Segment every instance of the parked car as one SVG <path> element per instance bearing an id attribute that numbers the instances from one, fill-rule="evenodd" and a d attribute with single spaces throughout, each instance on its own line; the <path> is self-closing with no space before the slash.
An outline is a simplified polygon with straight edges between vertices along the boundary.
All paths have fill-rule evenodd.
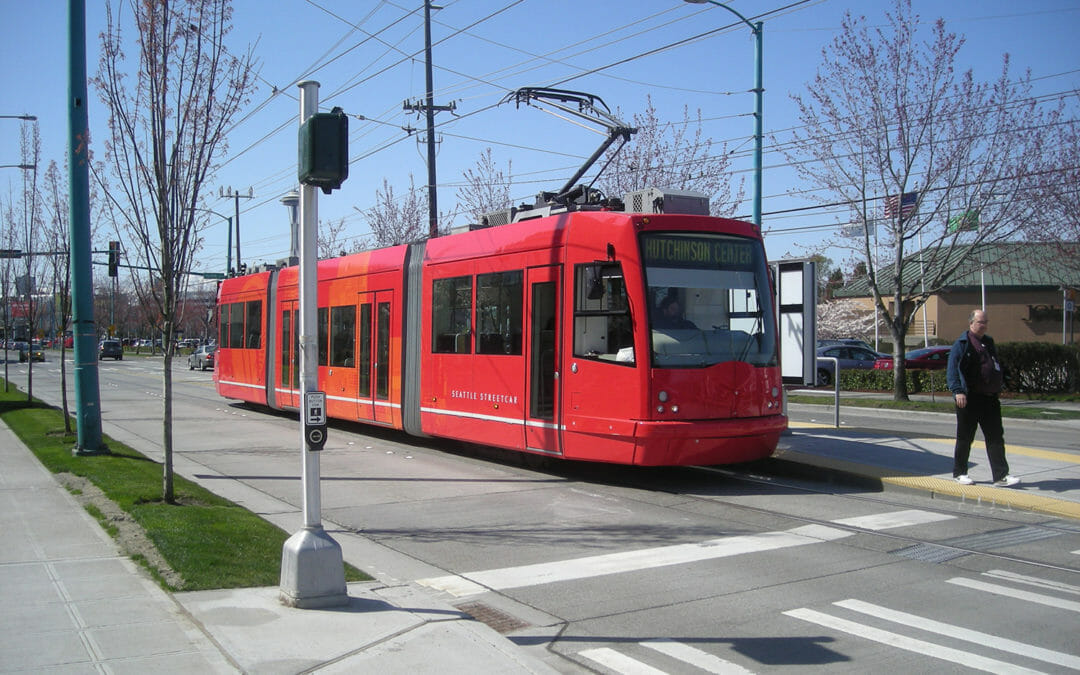
<path id="1" fill-rule="evenodd" d="M 112 358 L 116 360 L 123 360 L 123 347 L 120 340 L 112 339 L 101 340 L 99 347 L 99 361 L 108 358 Z"/>
<path id="2" fill-rule="evenodd" d="M 836 339 L 818 339 L 815 347 L 820 348 L 828 346 L 835 346 L 844 345 L 861 347 L 879 354 L 879 358 L 887 357 L 891 355 L 876 350 L 868 343 L 862 339 L 852 338 L 840 338 Z"/>
<path id="3" fill-rule="evenodd" d="M 908 369 L 946 369 L 951 346 L 936 346 L 911 351 L 905 354 L 904 361 Z M 874 365 L 874 369 L 892 369 L 894 365 L 892 356 L 878 359 Z"/>
<path id="4" fill-rule="evenodd" d="M 208 368 L 214 368 L 216 346 L 208 345 L 197 348 L 193 353 L 188 356 L 189 371 L 198 368 L 204 371 Z"/>
<path id="5" fill-rule="evenodd" d="M 35 341 L 32 345 L 22 342 L 19 351 L 19 362 L 36 361 L 45 362 L 44 348 L 41 342 Z"/>
<path id="6" fill-rule="evenodd" d="M 837 358 L 840 370 L 849 369 L 873 369 L 876 362 L 881 355 L 877 352 L 860 346 L 844 345 L 831 345 L 817 349 L 817 356 Z M 817 381 L 819 385 L 828 386 L 834 382 L 836 365 L 831 361 L 818 359 L 817 364 Z"/>

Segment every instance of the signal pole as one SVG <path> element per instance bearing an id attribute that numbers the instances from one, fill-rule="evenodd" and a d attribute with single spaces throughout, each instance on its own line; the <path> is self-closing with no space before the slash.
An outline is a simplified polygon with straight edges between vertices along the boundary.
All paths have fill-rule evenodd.
<path id="1" fill-rule="evenodd" d="M 434 238 L 438 236 L 438 220 L 436 174 L 436 145 L 434 127 L 434 113 L 440 111 L 453 111 L 457 107 L 452 103 L 447 106 L 436 106 L 433 102 L 433 82 L 430 15 L 433 7 L 430 0 L 425 0 L 425 20 L 426 94 L 424 103 L 405 101 L 402 108 L 408 111 L 425 112 L 427 133 L 428 204 L 429 208 L 429 238 Z M 438 5 L 434 9 L 442 9 Z"/>

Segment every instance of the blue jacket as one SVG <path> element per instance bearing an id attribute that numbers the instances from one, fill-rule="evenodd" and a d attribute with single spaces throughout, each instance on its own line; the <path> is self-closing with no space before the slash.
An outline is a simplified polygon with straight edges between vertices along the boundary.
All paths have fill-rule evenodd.
<path id="1" fill-rule="evenodd" d="M 978 379 L 980 365 L 978 356 L 968 337 L 968 331 L 965 332 L 955 341 L 950 350 L 947 366 L 947 386 L 953 394 L 968 394 L 968 379 Z M 998 360 L 996 350 L 993 339 L 988 335 L 984 335 L 981 342 L 995 360 Z"/>

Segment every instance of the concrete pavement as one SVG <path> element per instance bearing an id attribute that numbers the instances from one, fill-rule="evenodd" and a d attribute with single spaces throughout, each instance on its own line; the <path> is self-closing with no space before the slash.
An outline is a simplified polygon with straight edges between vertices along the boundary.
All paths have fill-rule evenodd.
<path id="1" fill-rule="evenodd" d="M 0 552 L 0 672 L 257 672 L 261 673 L 336 672 L 542 673 L 555 671 L 538 656 L 413 583 L 415 569 L 391 569 L 376 582 L 350 584 L 348 606 L 322 610 L 288 608 L 279 603 L 277 587 L 168 594 L 119 551 L 113 541 L 12 433 L 0 422 L 0 520 L 5 542 Z M 983 483 L 964 487 L 951 480 L 952 440 L 908 434 L 901 436 L 857 428 L 795 423 L 771 462 L 772 468 L 821 478 L 829 474 L 839 481 L 858 481 L 877 489 L 917 490 L 980 505 L 1031 510 L 1080 519 L 1080 453 L 1063 449 L 1029 448 L 1008 444 L 1012 472 L 1025 480 L 1018 489 L 988 487 L 982 447 L 978 440 L 972 452 L 972 475 Z M 278 522 L 296 509 L 222 475 L 210 481 L 217 492 Z M 377 555 L 363 535 L 334 529 L 347 562 L 366 569 Z M 1065 428 L 1080 432 L 1080 422 L 1052 422 Z M 913 430 L 928 413 L 912 414 Z M 385 558 L 382 565 L 406 564 Z"/>
<path id="2" fill-rule="evenodd" d="M 0 526 L 5 544 L 0 549 L 0 672 L 131 673 L 296 673 L 316 670 L 320 672 L 451 673 L 545 673 L 556 672 L 483 623 L 408 584 L 392 586 L 379 582 L 349 584 L 349 605 L 323 610 L 285 608 L 278 600 L 278 588 L 255 588 L 168 594 L 143 573 L 5 425 L 0 423 Z"/>

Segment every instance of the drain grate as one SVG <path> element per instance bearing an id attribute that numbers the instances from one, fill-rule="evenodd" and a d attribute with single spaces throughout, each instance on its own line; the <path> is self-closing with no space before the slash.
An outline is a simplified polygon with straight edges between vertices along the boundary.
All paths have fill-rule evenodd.
<path id="1" fill-rule="evenodd" d="M 965 536 L 947 540 L 942 544 L 968 549 L 994 549 L 1017 545 L 1059 536 L 1065 532 L 1056 532 L 1043 527 L 1023 526 L 1019 527 Z"/>
<path id="2" fill-rule="evenodd" d="M 507 613 L 480 602 L 470 602 L 454 606 L 458 609 L 492 628 L 501 634 L 505 634 L 529 626 L 530 624 Z"/>
<path id="3" fill-rule="evenodd" d="M 891 552 L 892 554 L 924 562 L 935 563 L 942 563 L 968 554 L 968 552 L 934 544 L 922 543 L 896 550 Z"/>

